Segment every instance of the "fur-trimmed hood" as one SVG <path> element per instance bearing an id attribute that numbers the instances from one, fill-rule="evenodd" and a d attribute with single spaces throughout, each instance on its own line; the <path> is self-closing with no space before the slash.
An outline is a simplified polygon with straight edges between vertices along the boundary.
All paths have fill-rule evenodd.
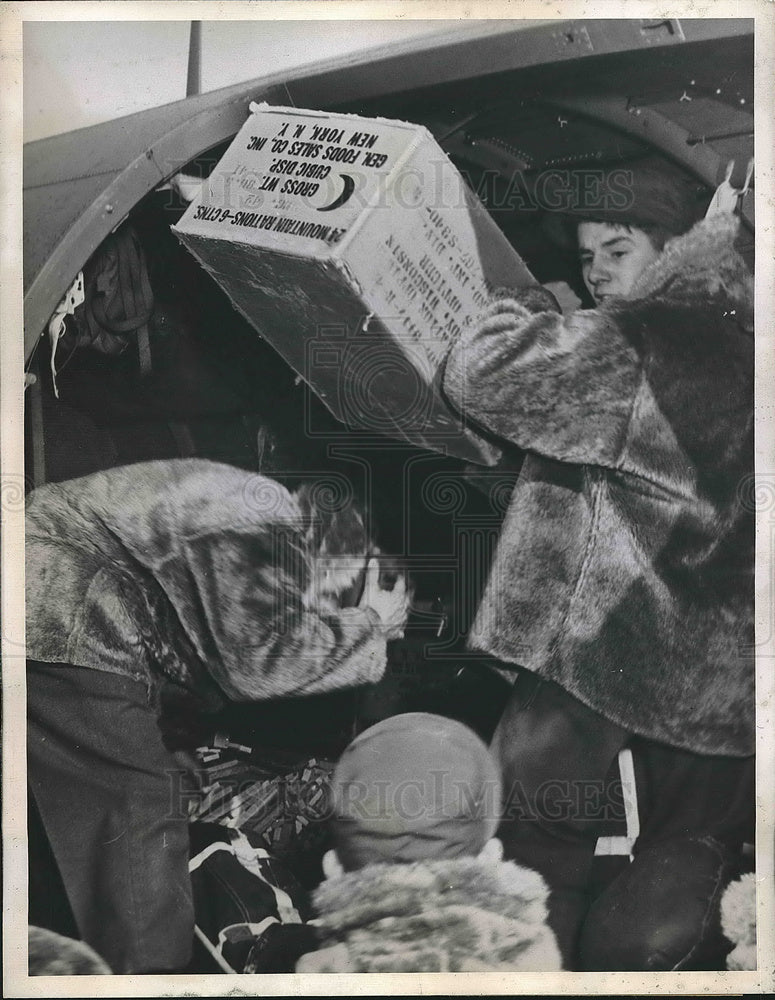
<path id="1" fill-rule="evenodd" d="M 721 213 L 702 220 L 686 233 L 667 242 L 662 252 L 640 277 L 626 300 L 631 302 L 657 294 L 681 302 L 701 296 L 711 299 L 726 299 L 732 305 L 741 309 L 738 320 L 745 329 L 752 329 L 753 313 L 753 277 L 735 248 L 735 242 L 741 225 L 735 215 Z"/>
<path id="2" fill-rule="evenodd" d="M 277 481 L 231 466 L 199 459 L 179 459 L 135 464 L 103 471 L 79 479 L 45 485 L 31 494 L 26 509 L 26 638 L 28 659 L 87 667 L 132 677 L 155 691 L 162 682 L 199 697 L 210 711 L 220 709 L 226 700 L 261 700 L 285 696 L 318 694 L 379 680 L 387 658 L 384 634 L 374 627 L 378 616 L 371 609 L 349 608 L 333 611 L 305 606 L 311 561 L 301 511 L 295 498 Z"/>
<path id="3" fill-rule="evenodd" d="M 555 936 L 547 924 L 547 888 L 540 874 L 507 862 L 469 857 L 402 864 L 376 864 L 324 881 L 315 893 L 316 926 L 323 942 L 322 950 L 304 957 L 296 968 L 300 972 L 440 972 L 517 970 L 550 971 L 562 968 Z"/>

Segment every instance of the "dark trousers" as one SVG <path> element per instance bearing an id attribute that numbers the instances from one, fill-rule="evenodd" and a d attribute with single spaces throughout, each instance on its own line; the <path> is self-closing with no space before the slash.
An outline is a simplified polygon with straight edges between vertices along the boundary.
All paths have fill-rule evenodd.
<path id="1" fill-rule="evenodd" d="M 189 847 L 186 796 L 190 788 L 181 757 L 164 748 L 153 707 L 149 704 L 145 684 L 94 669 L 28 661 L 27 673 L 28 729 L 28 781 L 61 876 L 80 936 L 104 958 L 114 973 L 183 972 L 192 955 L 194 915 L 188 865 Z"/>
<path id="2" fill-rule="evenodd" d="M 639 970 L 680 967 L 684 954 L 698 955 L 697 940 L 710 929 L 709 915 L 730 868 L 730 853 L 753 835 L 755 780 L 753 757 L 741 759 L 697 755 L 637 737 L 594 712 L 552 682 L 522 670 L 493 737 L 492 749 L 503 770 L 505 814 L 499 832 L 506 857 L 542 873 L 551 889 L 550 916 L 567 966 Z M 616 879 L 617 885 L 593 903 L 590 876 L 598 837 L 625 834 L 625 816 L 618 764 L 619 751 L 628 746 L 632 750 L 641 830 L 634 849 L 635 860 Z M 680 935 L 666 944 L 662 940 L 664 927 L 679 913 Z M 617 952 L 617 941 L 628 941 L 627 948 Z M 579 941 L 585 942 L 585 954 L 579 954 Z M 627 882 L 638 892 L 627 895 Z M 680 915 L 685 902 L 685 921 Z"/>

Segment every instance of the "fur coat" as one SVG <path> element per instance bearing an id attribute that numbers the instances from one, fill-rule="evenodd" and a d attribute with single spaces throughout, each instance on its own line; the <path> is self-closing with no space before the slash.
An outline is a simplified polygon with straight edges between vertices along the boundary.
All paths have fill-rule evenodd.
<path id="1" fill-rule="evenodd" d="M 727 940 L 734 945 L 726 960 L 727 969 L 736 971 L 753 970 L 757 969 L 756 896 L 756 873 L 747 872 L 727 886 L 721 899 L 720 907 L 722 931 Z"/>
<path id="2" fill-rule="evenodd" d="M 372 609 L 349 608 L 329 613 L 308 608 L 301 598 L 308 585 L 310 567 L 301 512 L 293 496 L 276 481 L 230 466 L 192 458 L 119 467 L 75 480 L 44 486 L 30 494 L 26 515 L 26 635 L 28 659 L 94 668 L 142 680 L 150 687 L 162 679 L 200 699 L 207 710 L 219 710 L 226 700 L 260 700 L 292 695 L 318 694 L 380 679 L 386 665 L 386 645 Z"/>
<path id="3" fill-rule="evenodd" d="M 715 216 L 669 242 L 628 296 L 563 319 L 547 292 L 538 288 L 493 300 L 479 326 L 451 351 L 445 371 L 445 390 L 453 405 L 481 428 L 527 451 L 501 532 L 488 583 L 470 637 L 471 646 L 553 680 L 592 709 L 634 733 L 697 753 L 747 756 L 754 751 L 753 586 L 754 559 L 752 278 L 733 245 L 739 223 L 730 216 Z"/>
<path id="4" fill-rule="evenodd" d="M 93 949 L 82 941 L 69 938 L 44 928 L 31 925 L 28 928 L 28 967 L 30 976 L 95 975 L 111 975 L 111 970 Z"/>
<path id="5" fill-rule="evenodd" d="M 321 949 L 302 957 L 295 970 L 301 973 L 344 972 L 385 972 L 550 971 L 562 968 L 555 936 L 547 924 L 547 888 L 539 874 L 507 862 L 465 857 L 453 859 L 420 861 L 409 864 L 374 864 L 324 881 L 315 892 L 313 903 L 318 917 L 313 921 L 321 941 Z"/>

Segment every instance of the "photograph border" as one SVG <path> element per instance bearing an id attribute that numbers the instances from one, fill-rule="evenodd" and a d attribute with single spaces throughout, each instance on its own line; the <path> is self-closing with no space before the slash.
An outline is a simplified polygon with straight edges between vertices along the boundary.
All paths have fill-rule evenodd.
<path id="1" fill-rule="evenodd" d="M 0 107 L 0 147 L 2 158 L 0 293 L 0 484 L 2 488 L 2 616 L 3 706 L 2 770 L 4 995 L 10 997 L 78 996 L 433 995 L 661 995 L 775 993 L 775 709 L 775 638 L 773 558 L 775 551 L 775 336 L 773 314 L 775 303 L 775 94 L 775 19 L 768 0 L 653 3 L 640 2 L 536 2 L 389 0 L 379 3 L 318 0 L 236 2 L 74 2 L 8 2 L 0 7 L 0 35 L 3 101 Z M 650 16 L 755 18 L 756 116 L 756 328 L 757 680 L 757 856 L 759 967 L 756 972 L 673 973 L 500 973 L 365 975 L 178 976 L 28 977 L 26 969 L 26 803 L 23 519 L 24 515 L 22 245 L 22 31 L 25 21 L 147 21 L 227 18 L 246 20 L 528 18 L 630 17 Z"/>

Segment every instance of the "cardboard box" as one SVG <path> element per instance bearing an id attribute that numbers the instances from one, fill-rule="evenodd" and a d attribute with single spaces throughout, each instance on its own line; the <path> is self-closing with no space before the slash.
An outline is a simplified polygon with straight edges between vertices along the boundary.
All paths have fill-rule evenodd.
<path id="1" fill-rule="evenodd" d="M 482 464 L 494 464 L 499 451 L 464 426 L 440 395 L 441 364 L 450 345 L 479 314 L 489 289 L 533 283 L 532 275 L 426 128 L 402 122 L 263 105 L 251 105 L 251 115 L 173 231 L 227 293 L 237 308 L 307 382 L 348 430 L 384 435 Z"/>

